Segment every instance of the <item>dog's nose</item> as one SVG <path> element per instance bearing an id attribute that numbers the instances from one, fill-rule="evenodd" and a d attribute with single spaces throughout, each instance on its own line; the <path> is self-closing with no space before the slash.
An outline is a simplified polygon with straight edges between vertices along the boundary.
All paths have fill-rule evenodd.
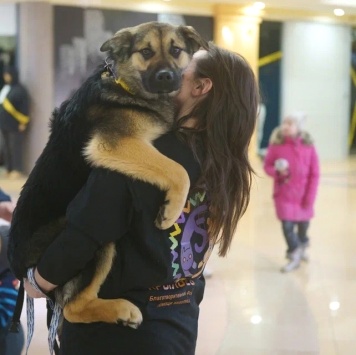
<path id="1" fill-rule="evenodd" d="M 161 70 L 156 73 L 156 79 L 158 82 L 165 83 L 171 83 L 174 79 L 174 75 L 173 71 L 169 70 Z"/>
<path id="2" fill-rule="evenodd" d="M 158 70 L 154 72 L 151 72 L 149 76 L 143 78 L 143 83 L 148 92 L 155 93 L 170 93 L 179 89 L 181 75 L 173 70 L 169 68 L 164 68 Z"/>

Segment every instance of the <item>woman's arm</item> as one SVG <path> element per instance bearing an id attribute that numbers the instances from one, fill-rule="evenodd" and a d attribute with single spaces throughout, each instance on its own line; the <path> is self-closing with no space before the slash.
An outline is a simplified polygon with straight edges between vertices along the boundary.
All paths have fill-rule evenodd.
<path id="1" fill-rule="evenodd" d="M 127 184 L 127 178 L 120 174 L 103 169 L 95 169 L 91 174 L 87 183 L 71 203 L 67 211 L 67 226 L 49 247 L 39 261 L 35 275 L 35 279 L 42 290 L 46 292 L 52 290 L 58 285 L 62 285 L 81 272 L 94 257 L 97 250 L 102 246 L 119 239 L 128 231 L 131 203 L 131 196 Z"/>
<path id="2" fill-rule="evenodd" d="M 24 287 L 28 296 L 32 297 L 33 298 L 40 298 L 45 297 L 45 293 L 47 293 L 55 289 L 58 285 L 55 285 L 49 282 L 42 277 L 38 272 L 37 267 L 35 270 L 34 277 L 36 282 L 39 287 L 44 293 L 40 292 L 35 288 L 32 286 L 30 282 L 26 278 L 24 281 Z"/>
<path id="3" fill-rule="evenodd" d="M 35 270 L 34 277 L 38 286 L 44 293 L 38 292 L 26 279 L 24 285 L 26 291 L 30 297 L 37 298 L 44 297 L 44 294 L 50 292 L 58 286 L 64 284 L 83 270 L 89 261 L 93 259 L 97 250 L 100 246 L 98 243 L 85 236 L 79 231 L 75 231 L 71 226 L 67 226 L 66 228 L 55 240 L 48 248 L 40 260 Z"/>

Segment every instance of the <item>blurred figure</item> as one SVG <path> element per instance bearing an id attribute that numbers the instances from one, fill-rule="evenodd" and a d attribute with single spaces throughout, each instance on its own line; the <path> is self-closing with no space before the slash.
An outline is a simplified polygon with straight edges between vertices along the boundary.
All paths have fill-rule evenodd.
<path id="1" fill-rule="evenodd" d="M 5 63 L 3 59 L 4 49 L 0 47 L 0 91 L 4 85 L 3 74 Z"/>
<path id="2" fill-rule="evenodd" d="M 306 249 L 309 245 L 309 239 L 307 235 L 310 220 L 314 214 L 314 204 L 316 196 L 319 178 L 319 168 L 318 157 L 310 134 L 302 130 L 302 126 L 305 120 L 305 115 L 300 112 L 295 112 L 287 116 L 283 119 L 282 124 L 273 131 L 271 137 L 264 163 L 264 169 L 266 173 L 274 179 L 274 190 L 273 195 L 276 212 L 278 218 L 282 223 L 283 233 L 288 247 L 286 256 L 289 261 L 281 270 L 283 272 L 288 272 L 299 267 L 301 260 L 307 261 Z"/>
<path id="3" fill-rule="evenodd" d="M 266 106 L 261 100 L 259 107 L 257 119 L 257 148 L 258 154 L 261 159 L 265 159 L 264 158 L 266 154 L 266 148 L 261 147 L 262 141 L 263 139 L 264 127 L 266 119 Z"/>
<path id="4" fill-rule="evenodd" d="M 8 240 L 9 224 L 2 223 L 0 226 L 0 355 L 20 355 L 24 344 L 24 334 L 21 326 L 19 333 L 11 333 L 7 331 L 13 314 L 18 292 L 19 281 L 14 276 L 11 272 L 7 258 L 7 246 Z M 11 198 L 0 189 L 0 218 L 8 223 L 11 222 L 12 217 L 12 213 L 14 209 L 14 203 L 11 202 Z"/>
<path id="5" fill-rule="evenodd" d="M 23 134 L 26 129 L 29 122 L 29 99 L 26 89 L 19 83 L 16 69 L 12 67 L 5 67 L 3 77 L 5 84 L 0 92 L 0 128 L 3 138 L 4 160 L 8 178 L 15 179 L 21 177 L 22 165 L 22 148 Z"/>
<path id="6" fill-rule="evenodd" d="M 10 196 L 8 195 L 0 188 L 0 218 L 4 220 L 9 223 L 11 222 L 13 213 L 15 206 L 15 205 L 11 200 Z"/>

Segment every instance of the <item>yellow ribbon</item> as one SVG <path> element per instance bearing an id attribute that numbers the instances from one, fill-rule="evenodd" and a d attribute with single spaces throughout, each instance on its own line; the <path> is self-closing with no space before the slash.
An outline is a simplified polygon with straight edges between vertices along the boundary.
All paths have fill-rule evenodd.
<path id="1" fill-rule="evenodd" d="M 280 60 L 282 57 L 282 53 L 280 50 L 269 55 L 260 58 L 258 63 L 259 67 L 261 67 L 269 64 L 276 61 Z"/>
<path id="2" fill-rule="evenodd" d="M 16 109 L 12 104 L 7 98 L 5 98 L 2 105 L 5 110 L 18 121 L 22 124 L 27 124 L 29 121 L 29 116 L 25 115 L 18 111 Z"/>
<path id="3" fill-rule="evenodd" d="M 128 85 L 120 78 L 119 78 L 115 80 L 115 83 L 120 85 L 124 90 L 133 95 L 135 94 L 130 90 L 130 89 Z"/>
<path id="4" fill-rule="evenodd" d="M 356 103 L 355 101 L 354 108 L 351 123 L 349 133 L 349 137 L 348 141 L 349 145 L 349 148 L 351 148 L 354 138 L 356 134 Z"/>
<path id="5" fill-rule="evenodd" d="M 356 72 L 353 68 L 352 66 L 350 71 L 352 80 L 354 86 L 356 86 Z"/>

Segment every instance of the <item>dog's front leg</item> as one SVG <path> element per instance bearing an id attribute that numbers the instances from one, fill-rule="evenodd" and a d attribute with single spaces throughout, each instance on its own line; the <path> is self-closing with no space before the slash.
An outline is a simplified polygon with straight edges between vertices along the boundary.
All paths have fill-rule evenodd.
<path id="1" fill-rule="evenodd" d="M 65 305 L 63 313 L 65 318 L 70 322 L 75 323 L 91 323 L 96 322 L 121 323 L 136 329 L 141 324 L 142 320 L 141 310 L 132 303 L 124 299 L 101 299 L 97 297 L 101 286 L 105 280 L 112 267 L 113 260 L 115 256 L 115 243 L 111 243 L 101 249 L 96 259 L 96 271 L 90 284 Z M 64 286 L 62 292 L 66 298 L 66 294 L 70 295 L 75 287 L 71 282 Z"/>
<path id="2" fill-rule="evenodd" d="M 172 226 L 179 217 L 184 207 L 189 190 L 190 184 L 189 176 L 184 168 L 179 164 L 163 155 L 149 142 L 142 139 L 129 137 L 120 139 L 116 146 L 110 146 L 97 134 L 89 143 L 86 149 L 85 153 L 89 161 L 95 166 L 107 168 L 117 171 L 142 181 L 148 182 L 157 186 L 166 193 L 165 203 L 161 207 L 155 222 L 157 227 L 161 229 L 166 229 Z"/>

